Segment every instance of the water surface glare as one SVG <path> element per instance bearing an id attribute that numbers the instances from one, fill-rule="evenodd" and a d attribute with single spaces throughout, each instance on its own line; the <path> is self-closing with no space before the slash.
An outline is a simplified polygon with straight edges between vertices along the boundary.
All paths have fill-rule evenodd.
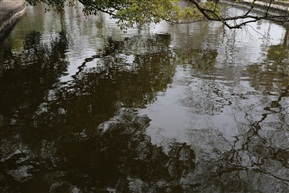
<path id="1" fill-rule="evenodd" d="M 148 25 L 140 29 L 129 29 L 126 34 L 119 29 L 114 20 L 103 14 L 86 18 L 82 14 L 81 9 L 65 8 L 66 12 L 60 16 L 51 11 L 46 13 L 44 5 L 28 7 L 27 13 L 11 32 L 9 36 L 0 43 L 0 81 L 1 87 L 0 144 L 0 192 L 11 193 L 33 192 L 68 193 L 100 193 L 105 192 L 122 193 L 157 192 L 185 193 L 198 192 L 202 193 L 221 192 L 288 192 L 289 185 L 289 29 L 283 26 L 264 21 L 252 24 L 241 30 L 230 30 L 218 23 L 206 22 L 172 26 L 164 22 L 154 25 Z M 229 11 L 237 12 L 242 10 L 233 8 Z"/>

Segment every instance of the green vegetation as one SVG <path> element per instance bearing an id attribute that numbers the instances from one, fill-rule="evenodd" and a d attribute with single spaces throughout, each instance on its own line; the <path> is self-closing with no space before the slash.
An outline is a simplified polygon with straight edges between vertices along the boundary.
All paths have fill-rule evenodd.
<path id="1" fill-rule="evenodd" d="M 72 6 L 78 6 L 78 2 L 83 5 L 83 12 L 86 14 L 96 14 L 100 11 L 107 13 L 118 20 L 119 25 L 123 28 L 130 27 L 135 25 L 139 26 L 150 22 L 157 23 L 163 20 L 173 23 L 178 23 L 199 21 L 204 19 L 209 20 L 222 22 L 225 25 L 230 28 L 240 28 L 248 23 L 264 19 L 280 22 L 289 22 L 289 13 L 270 14 L 270 10 L 273 9 L 273 0 L 269 0 L 270 2 L 265 7 L 264 15 L 258 16 L 252 14 L 255 8 L 255 1 L 252 1 L 251 5 L 248 9 L 248 11 L 243 13 L 243 15 L 231 16 L 223 16 L 220 11 L 221 6 L 219 0 L 204 1 L 194 0 L 139 0 L 27 0 L 30 4 L 34 5 L 40 2 L 44 2 L 57 11 L 62 12 L 65 4 Z M 241 1 L 237 1 L 234 3 L 238 3 Z M 187 4 L 184 7 L 183 4 Z M 247 19 L 249 20 L 242 20 Z"/>

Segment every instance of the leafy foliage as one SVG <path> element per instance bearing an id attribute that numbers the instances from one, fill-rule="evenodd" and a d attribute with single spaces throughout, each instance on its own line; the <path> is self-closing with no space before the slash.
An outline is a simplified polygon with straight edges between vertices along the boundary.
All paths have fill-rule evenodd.
<path id="1" fill-rule="evenodd" d="M 74 6 L 78 6 L 78 2 L 82 4 L 84 13 L 88 15 L 92 14 L 96 14 L 100 11 L 107 13 L 117 20 L 122 29 L 136 25 L 139 26 L 150 22 L 157 23 L 163 20 L 174 23 L 192 22 L 207 19 L 205 20 L 218 21 L 230 28 L 240 28 L 248 23 L 264 19 L 285 23 L 289 21 L 289 13 L 270 14 L 270 10 L 274 9 L 273 4 L 273 0 L 268 0 L 268 2 L 264 4 L 264 15 L 257 16 L 252 13 L 260 2 L 255 0 L 249 2 L 249 6 L 243 15 L 231 16 L 222 16 L 220 10 L 221 8 L 219 0 L 209 0 L 205 1 L 193 0 L 185 0 L 189 3 L 186 7 L 181 5 L 186 1 L 182 0 L 27 0 L 32 6 L 40 2 L 44 2 L 57 11 L 62 12 L 65 5 Z M 243 1 L 235 0 L 234 3 L 240 3 Z"/>

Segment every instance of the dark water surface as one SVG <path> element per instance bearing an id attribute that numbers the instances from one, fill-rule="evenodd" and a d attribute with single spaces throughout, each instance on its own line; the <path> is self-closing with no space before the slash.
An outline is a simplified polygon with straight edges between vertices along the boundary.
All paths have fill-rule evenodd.
<path id="1" fill-rule="evenodd" d="M 120 31 L 113 20 L 103 14 L 85 19 L 80 10 L 67 8 L 66 13 L 60 16 L 52 12 L 44 13 L 44 6 L 28 7 L 27 13 L 4 41 L 0 43 L 1 84 L 0 145 L 1 186 L 0 192 L 11 193 L 70 193 L 102 192 L 125 193 L 153 193 L 170 192 L 174 193 L 249 192 L 288 192 L 289 188 L 289 65 L 288 28 L 265 21 L 253 24 L 242 30 L 231 30 L 224 28 L 221 24 L 201 22 L 192 24 L 174 26 L 164 23 L 145 27 L 141 30 L 130 28 L 126 34 Z"/>

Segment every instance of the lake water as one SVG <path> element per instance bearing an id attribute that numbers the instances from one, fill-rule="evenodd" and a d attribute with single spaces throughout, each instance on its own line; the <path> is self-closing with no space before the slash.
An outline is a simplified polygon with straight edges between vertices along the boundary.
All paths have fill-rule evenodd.
<path id="1" fill-rule="evenodd" d="M 289 64 L 288 27 L 265 21 L 250 24 L 243 29 L 235 30 L 226 29 L 221 23 L 206 22 L 178 25 L 171 25 L 164 22 L 156 25 L 148 25 L 140 29 L 130 29 L 125 33 L 118 28 L 114 20 L 103 14 L 85 17 L 80 9 L 66 8 L 66 12 L 61 16 L 51 11 L 45 13 L 45 7 L 40 5 L 36 7 L 28 7 L 26 14 L 11 32 L 8 37 L 0 42 L 1 88 L 0 141 L 1 192 L 53 193 L 120 192 L 170 193 L 213 192 L 287 192 L 289 188 Z M 230 8 L 232 12 L 240 12 L 243 10 Z"/>

